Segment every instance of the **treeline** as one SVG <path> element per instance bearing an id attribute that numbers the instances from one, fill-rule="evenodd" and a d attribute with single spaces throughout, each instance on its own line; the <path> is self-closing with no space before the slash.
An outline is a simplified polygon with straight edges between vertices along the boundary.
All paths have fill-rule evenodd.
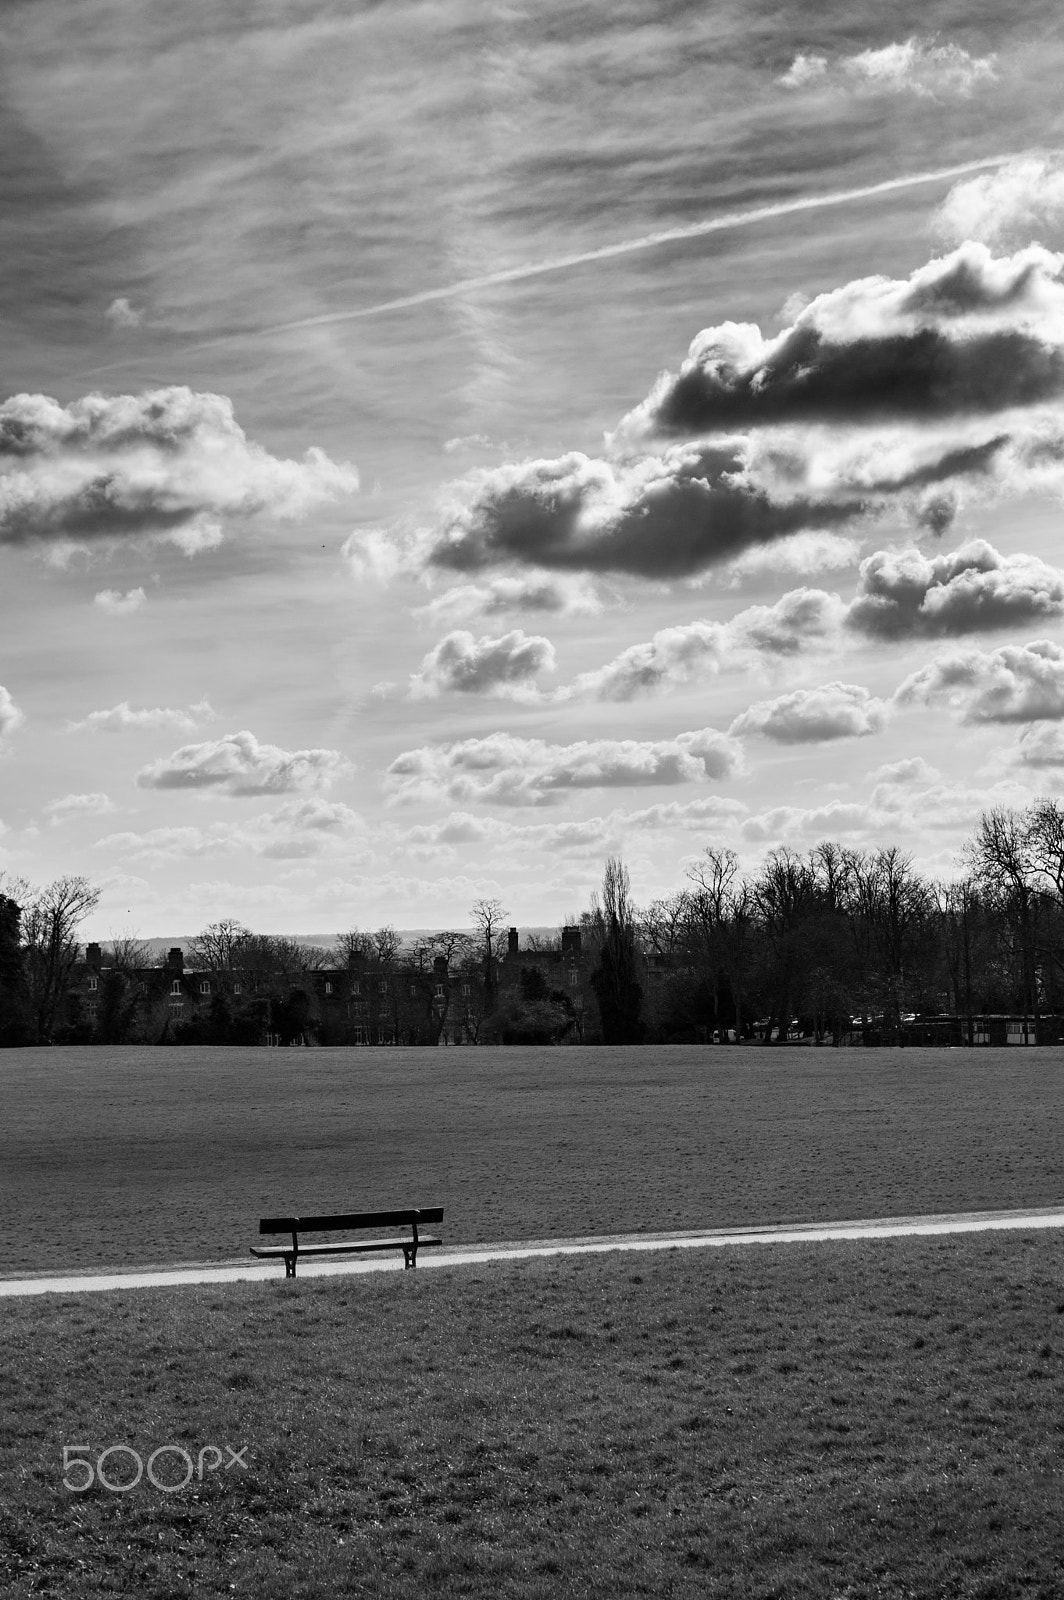
<path id="1" fill-rule="evenodd" d="M 579 966 L 562 966 L 557 942 L 525 949 L 520 962 L 507 961 L 505 910 L 497 900 L 479 900 L 470 910 L 472 931 L 446 931 L 407 945 L 393 927 L 342 933 L 330 949 L 254 932 L 231 920 L 212 924 L 186 946 L 188 968 L 213 975 L 210 997 L 177 1022 L 168 998 L 165 961 L 132 936 L 110 941 L 90 1017 L 77 999 L 80 928 L 100 894 L 84 877 L 66 877 L 40 889 L 16 880 L 0 881 L 0 1044 L 87 1042 L 259 1042 L 264 1036 L 324 1038 L 323 975 L 363 967 L 373 972 L 371 1018 L 395 1042 L 436 1043 L 446 1032 L 470 1042 L 674 1042 L 787 1037 L 794 1030 L 834 1044 L 855 1035 L 903 1045 L 921 1018 L 952 1016 L 964 1042 L 975 1043 L 979 1017 L 1004 1014 L 1028 1019 L 1034 1038 L 1056 1041 L 1064 1000 L 1064 806 L 1044 798 L 1027 808 L 987 810 L 962 851 L 960 876 L 945 882 L 918 873 L 910 856 L 894 846 L 864 850 L 825 840 L 806 852 L 771 850 L 755 873 L 743 873 L 734 850 L 708 846 L 674 894 L 637 908 L 623 861 L 607 860 L 601 891 L 579 918 Z"/>

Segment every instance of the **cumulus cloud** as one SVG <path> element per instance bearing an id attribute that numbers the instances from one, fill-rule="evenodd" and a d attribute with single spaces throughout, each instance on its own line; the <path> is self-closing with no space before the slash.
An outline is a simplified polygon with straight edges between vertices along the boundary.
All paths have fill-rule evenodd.
<path id="1" fill-rule="evenodd" d="M 94 604 L 108 614 L 118 616 L 130 614 L 140 609 L 146 603 L 146 596 L 143 586 L 123 592 L 115 590 L 103 590 L 94 595 Z"/>
<path id="2" fill-rule="evenodd" d="M 1064 161 L 1059 155 L 1021 157 L 994 170 L 955 183 L 931 219 L 931 232 L 951 244 L 973 239 L 995 247 L 1007 247 L 1036 241 L 1044 243 L 1064 230 Z"/>
<path id="3" fill-rule="evenodd" d="M 17 729 L 25 720 L 24 715 L 20 709 L 15 703 L 9 691 L 4 686 L 0 685 L 0 739 L 4 738 Z"/>
<path id="4" fill-rule="evenodd" d="M 798 690 L 775 699 L 754 703 L 732 723 L 729 732 L 732 736 L 757 735 L 779 743 L 798 744 L 872 735 L 881 731 L 887 716 L 887 705 L 861 686 L 833 682 L 815 688 Z"/>
<path id="5" fill-rule="evenodd" d="M 942 774 L 922 757 L 917 756 L 883 764 L 872 771 L 869 776 L 873 782 L 880 785 L 903 786 L 934 783 L 940 780 Z"/>
<path id="6" fill-rule="evenodd" d="M 735 440 L 703 445 L 670 446 L 663 454 L 620 465 L 573 452 L 561 458 L 509 465 L 474 475 L 469 500 L 454 511 L 440 531 L 429 554 L 436 566 L 470 571 L 496 563 L 510 562 L 587 572 L 624 572 L 652 578 L 675 578 L 699 572 L 748 548 L 812 527 L 849 522 L 865 508 L 860 496 L 841 501 L 800 492 L 775 500 L 746 473 L 746 441 Z"/>
<path id="7" fill-rule="evenodd" d="M 413 540 L 407 557 L 428 566 L 472 573 L 491 567 L 529 567 L 567 573 L 624 573 L 661 580 L 692 578 L 758 550 L 766 564 L 773 549 L 800 535 L 833 562 L 843 560 L 840 536 L 862 520 L 890 511 L 940 536 L 967 500 L 1064 490 L 1064 257 L 1035 246 L 998 259 L 979 243 L 971 243 L 899 280 L 870 276 L 813 299 L 773 338 L 751 324 L 724 323 L 698 333 L 679 372 L 666 372 L 608 439 L 602 459 L 579 452 L 478 470 L 454 486 L 437 529 Z"/>
<path id="8" fill-rule="evenodd" d="M 985 245 L 972 242 L 917 269 L 908 279 L 862 278 L 814 298 L 780 334 L 766 338 L 756 324 L 725 322 L 697 333 L 679 373 L 663 373 L 645 401 L 623 420 L 619 437 L 633 439 L 704 434 L 717 430 L 788 421 L 854 423 L 980 415 L 1056 399 L 1064 392 L 1064 257 L 1033 245 L 1010 256 L 995 259 Z"/>
<path id="9" fill-rule="evenodd" d="M 346 765 L 339 752 L 326 749 L 287 751 L 276 746 L 261 743 L 247 730 L 200 743 L 187 745 L 141 769 L 135 781 L 142 788 L 173 790 L 211 790 L 233 796 L 248 796 L 314 790 L 326 787 Z"/>
<path id="10" fill-rule="evenodd" d="M 1022 645 L 1006 645 L 991 653 L 972 649 L 941 655 L 905 679 L 893 696 L 898 705 L 929 704 L 943 699 L 966 724 L 1021 723 L 1064 719 L 1064 648 L 1050 641 L 1041 640 Z"/>
<path id="11" fill-rule="evenodd" d="M 42 394 L 19 394 L 0 404 L 0 542 L 14 544 L 102 540 L 141 535 L 167 538 L 191 554 L 220 540 L 223 522 L 265 512 L 281 517 L 300 517 L 324 501 L 355 491 L 358 476 L 351 466 L 332 462 L 321 450 L 312 447 L 299 462 L 276 458 L 244 435 L 227 397 L 176 386 L 135 395 L 91 394 L 66 406 Z"/>
<path id="12" fill-rule="evenodd" d="M 1054 723 L 1036 723 L 1022 731 L 1018 744 L 1018 753 L 1024 765 L 1037 768 L 1050 768 L 1064 766 L 1064 728 Z"/>
<path id="13" fill-rule="evenodd" d="M 818 573 L 839 571 L 857 565 L 859 551 L 853 539 L 841 534 L 805 532 L 779 539 L 768 546 L 753 546 L 728 565 L 721 578 L 733 588 L 755 588 L 769 581 L 797 577 L 808 578 Z"/>
<path id="14" fill-rule="evenodd" d="M 110 814 L 118 809 L 106 794 L 98 792 L 71 793 L 46 805 L 44 811 L 54 825 L 77 817 Z"/>
<path id="15" fill-rule="evenodd" d="M 951 553 L 930 557 L 915 548 L 894 552 L 878 551 L 861 564 L 856 595 L 847 612 L 846 621 L 851 629 L 873 638 L 944 637 L 1056 619 L 1064 612 L 1064 573 L 1029 555 L 1003 556 L 984 540 L 973 540 Z"/>
<path id="16" fill-rule="evenodd" d="M 420 670 L 411 680 L 411 697 L 433 697 L 445 692 L 510 694 L 517 696 L 528 692 L 539 672 L 555 670 L 555 654 L 551 642 L 543 636 L 529 635 L 518 629 L 497 637 L 485 636 L 478 639 L 466 630 L 457 630 L 444 637 L 423 659 Z"/>
<path id="17" fill-rule="evenodd" d="M 604 608 L 600 591 L 586 579 L 578 574 L 552 575 L 544 572 L 495 577 L 482 584 L 456 584 L 413 612 L 416 617 L 435 623 L 526 612 L 563 615 L 596 614 Z"/>
<path id="18" fill-rule="evenodd" d="M 997 76 L 993 57 L 975 57 L 954 42 L 938 43 L 935 39 L 913 36 L 901 42 L 893 42 L 883 47 L 831 58 L 817 53 L 798 54 L 788 71 L 777 80 L 785 88 L 799 90 L 813 85 L 845 93 L 893 93 L 935 98 L 964 98 Z"/>
<path id="19" fill-rule="evenodd" d="M 435 746 L 426 746 L 402 753 L 387 769 L 386 785 L 397 798 L 437 800 L 443 797 L 460 804 L 479 800 L 508 805 L 538 805 L 555 803 L 574 790 L 688 783 L 729 776 L 740 766 L 740 750 L 726 735 L 708 728 L 654 741 L 600 739 L 563 745 L 501 733 Z"/>
<path id="20" fill-rule="evenodd" d="M 742 670 L 791 658 L 816 645 L 824 643 L 836 635 L 844 609 L 839 597 L 820 590 L 800 589 L 786 593 L 774 606 L 751 606 L 726 623 L 701 620 L 660 630 L 649 640 L 629 647 L 606 665 L 580 675 L 570 687 L 557 691 L 558 699 L 585 697 L 624 701 L 643 693 L 675 688 L 728 669 Z"/>
<path id="21" fill-rule="evenodd" d="M 173 728 L 182 731 L 192 731 L 204 721 L 214 719 L 217 715 L 207 700 L 203 699 L 186 709 L 163 707 L 132 709 L 128 701 L 119 702 L 116 706 L 91 712 L 82 720 L 69 723 L 67 731 L 120 732 L 137 729 Z"/>
<path id="22" fill-rule="evenodd" d="M 103 315 L 113 328 L 120 330 L 128 330 L 136 328 L 142 324 L 145 314 L 143 310 L 135 308 L 127 297 L 117 297 L 110 304 Z"/>

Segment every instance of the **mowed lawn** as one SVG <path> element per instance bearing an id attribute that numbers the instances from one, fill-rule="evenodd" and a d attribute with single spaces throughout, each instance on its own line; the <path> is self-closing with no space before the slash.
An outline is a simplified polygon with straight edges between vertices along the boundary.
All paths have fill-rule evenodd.
<path id="1" fill-rule="evenodd" d="M 53 1049 L 0 1051 L 0 1202 L 5 1220 L 0 1273 L 239 1258 L 255 1240 L 258 1216 L 420 1203 L 445 1205 L 444 1238 L 453 1243 L 1050 1204 L 1064 1200 L 1064 1050 L 824 1050 L 719 1048 L 616 1049 Z"/>
<path id="2" fill-rule="evenodd" d="M 1010 1233 L 531 1261 L 372 1277 L 8 1301 L 0 1327 L 0 1558 L 5 1598 L 151 1596 L 153 1600 L 331 1600 L 335 1595 L 535 1600 L 673 1597 L 677 1600 L 1058 1600 L 1064 1561 L 1064 1268 L 1058 1235 Z M 106 1476 L 82 1494 L 63 1487 L 63 1445 L 86 1445 Z M 201 1482 L 192 1466 L 211 1445 Z"/>

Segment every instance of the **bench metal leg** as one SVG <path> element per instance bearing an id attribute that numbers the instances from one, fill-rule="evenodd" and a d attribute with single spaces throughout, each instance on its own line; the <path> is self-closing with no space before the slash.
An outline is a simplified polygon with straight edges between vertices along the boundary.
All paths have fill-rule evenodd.
<path id="1" fill-rule="evenodd" d="M 295 1278 L 296 1274 L 296 1256 L 287 1254 L 284 1256 L 285 1266 L 286 1278 Z"/>
<path id="2" fill-rule="evenodd" d="M 410 1269 L 416 1267 L 416 1245 L 406 1245 L 402 1245 L 404 1257 L 404 1270 Z"/>

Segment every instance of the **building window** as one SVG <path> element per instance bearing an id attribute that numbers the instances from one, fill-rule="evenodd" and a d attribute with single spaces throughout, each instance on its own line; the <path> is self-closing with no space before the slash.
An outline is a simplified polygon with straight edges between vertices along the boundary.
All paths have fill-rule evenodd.
<path id="1" fill-rule="evenodd" d="M 98 1016 L 98 1008 L 97 1003 L 93 1001 L 88 1004 L 87 1009 L 87 1014 L 90 1022 L 95 1024 Z"/>
<path id="2" fill-rule="evenodd" d="M 463 996 L 468 997 L 471 993 L 471 985 L 466 981 L 462 986 L 462 992 Z"/>
<path id="3" fill-rule="evenodd" d="M 358 996 L 361 992 L 361 988 L 360 984 L 356 979 L 351 986 L 351 993 Z"/>
<path id="4" fill-rule="evenodd" d="M 573 967 L 569 969 L 568 978 L 569 987 L 576 987 L 579 983 L 579 973 L 577 968 Z"/>
<path id="5" fill-rule="evenodd" d="M 183 1012 L 183 1002 L 179 1000 L 171 1000 L 169 1003 L 169 1011 L 171 1016 L 180 1016 Z"/>
<path id="6" fill-rule="evenodd" d="M 182 984 L 180 978 L 172 980 L 170 991 L 171 995 L 179 996 L 182 992 Z"/>
<path id="7" fill-rule="evenodd" d="M 232 986 L 232 993 L 235 995 L 239 995 L 242 991 L 241 984 L 238 982 L 234 982 Z"/>
<path id="8" fill-rule="evenodd" d="M 88 978 L 88 987 L 89 991 L 96 991 L 98 988 L 98 979 L 95 975 Z"/>
<path id="9" fill-rule="evenodd" d="M 416 998 L 418 994 L 418 988 L 416 984 L 410 984 L 410 996 Z"/>
<path id="10" fill-rule="evenodd" d="M 211 985 L 209 980 L 201 980 L 199 987 L 199 991 L 201 995 L 209 995 L 211 991 Z"/>
<path id="11" fill-rule="evenodd" d="M 357 1045 L 361 1045 L 365 1043 L 365 1031 L 363 1027 L 358 1026 L 353 1029 L 353 1042 Z"/>
<path id="12" fill-rule="evenodd" d="M 378 1029 L 378 1044 L 383 1046 L 387 1043 L 384 1029 Z"/>
<path id="13" fill-rule="evenodd" d="M 441 983 L 437 983 L 434 990 L 435 996 L 438 999 L 445 998 L 445 986 Z"/>
<path id="14" fill-rule="evenodd" d="M 326 995 L 332 994 L 333 990 L 333 986 L 331 982 L 327 981 L 324 987 Z"/>
<path id="15" fill-rule="evenodd" d="M 381 997 L 386 997 L 388 993 L 388 986 L 386 981 L 381 981 L 378 986 L 378 992 Z"/>

